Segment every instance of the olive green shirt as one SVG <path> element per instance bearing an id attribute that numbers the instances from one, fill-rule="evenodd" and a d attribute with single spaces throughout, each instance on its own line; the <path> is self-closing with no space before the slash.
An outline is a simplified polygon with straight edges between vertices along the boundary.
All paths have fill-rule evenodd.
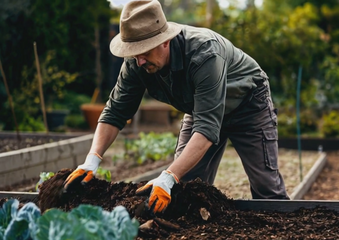
<path id="1" fill-rule="evenodd" d="M 138 108 L 146 89 L 150 96 L 162 102 L 170 104 L 178 110 L 193 116 L 194 121 L 192 133 L 198 132 L 214 143 L 218 143 L 220 130 L 223 122 L 224 115 L 229 113 L 241 103 L 250 90 L 256 88 L 255 80 L 262 79 L 260 75 L 262 70 L 256 61 L 241 50 L 237 48 L 228 40 L 212 30 L 182 25 L 182 31 L 175 38 L 170 41 L 170 61 L 168 76 L 162 77 L 159 72 L 152 74 L 147 73 L 144 68 L 137 66 L 135 59 L 131 58 L 125 59 L 115 86 L 100 117 L 99 122 L 108 123 L 122 129 L 125 125 L 127 120 L 132 118 Z"/>

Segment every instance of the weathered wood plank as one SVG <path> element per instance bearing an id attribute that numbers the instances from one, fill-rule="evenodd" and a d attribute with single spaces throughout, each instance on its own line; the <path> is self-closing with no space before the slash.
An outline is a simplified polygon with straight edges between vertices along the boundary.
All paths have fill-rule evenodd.
<path id="1" fill-rule="evenodd" d="M 290 197 L 293 201 L 294 200 L 302 199 L 304 195 L 308 192 L 314 182 L 321 172 L 325 166 L 327 159 L 326 153 L 321 153 L 321 154 L 315 163 L 304 178 L 303 179 L 301 183 L 293 190 L 293 192 Z"/>

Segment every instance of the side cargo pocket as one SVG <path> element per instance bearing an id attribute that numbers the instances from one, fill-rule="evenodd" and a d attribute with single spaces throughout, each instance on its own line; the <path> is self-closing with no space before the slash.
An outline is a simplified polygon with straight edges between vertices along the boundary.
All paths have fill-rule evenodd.
<path id="1" fill-rule="evenodd" d="M 263 129 L 263 143 L 264 155 L 266 167 L 267 167 L 273 170 L 277 170 L 278 168 L 278 141 L 277 143 L 278 137 L 277 128 L 271 128 L 267 129 Z"/>

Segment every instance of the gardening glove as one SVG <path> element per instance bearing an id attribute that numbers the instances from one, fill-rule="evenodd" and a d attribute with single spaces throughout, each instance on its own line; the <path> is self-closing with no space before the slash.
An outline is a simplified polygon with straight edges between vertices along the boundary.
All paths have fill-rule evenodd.
<path id="1" fill-rule="evenodd" d="M 148 200 L 148 208 L 149 208 L 151 212 L 155 213 L 164 212 L 167 207 L 171 201 L 171 188 L 172 188 L 174 184 L 179 182 L 179 180 L 176 175 L 169 170 L 163 170 L 159 177 L 150 181 L 144 185 L 144 186 L 137 189 L 136 192 L 137 195 L 142 195 L 149 194 L 150 192 L 150 196 Z"/>
<path id="2" fill-rule="evenodd" d="M 102 159 L 102 158 L 99 154 L 95 153 L 89 153 L 86 158 L 85 162 L 77 167 L 77 169 L 72 172 L 67 178 L 64 183 L 64 190 L 66 193 L 68 189 L 74 185 L 79 184 L 80 182 L 84 185 L 90 181 L 96 173 L 97 170 Z"/>

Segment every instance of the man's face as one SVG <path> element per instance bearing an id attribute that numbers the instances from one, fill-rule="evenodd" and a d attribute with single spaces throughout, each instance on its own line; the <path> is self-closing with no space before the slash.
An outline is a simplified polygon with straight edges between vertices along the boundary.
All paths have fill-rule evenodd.
<path id="1" fill-rule="evenodd" d="M 136 60 L 136 62 L 139 67 L 143 67 L 148 73 L 155 73 L 160 70 L 167 64 L 168 64 L 169 54 L 168 48 L 169 44 L 166 42 L 151 50 L 145 53 L 139 55 L 133 56 Z"/>

